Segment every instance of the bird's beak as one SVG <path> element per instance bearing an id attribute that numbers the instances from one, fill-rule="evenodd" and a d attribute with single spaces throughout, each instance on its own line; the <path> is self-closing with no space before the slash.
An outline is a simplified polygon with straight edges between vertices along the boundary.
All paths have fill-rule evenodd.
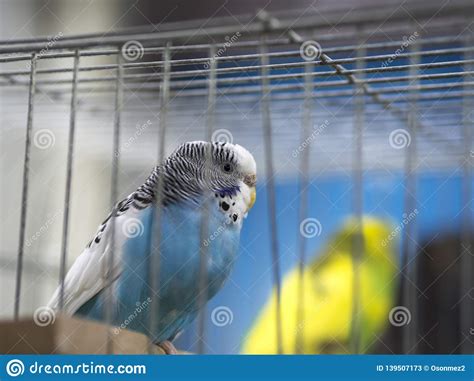
<path id="1" fill-rule="evenodd" d="M 257 178 L 255 174 L 251 174 L 253 175 L 246 175 L 244 178 L 244 183 L 249 187 L 250 191 L 250 199 L 248 204 L 246 213 L 252 208 L 256 200 L 256 184 Z"/>
<path id="2" fill-rule="evenodd" d="M 253 206 L 256 200 L 256 187 L 254 186 L 252 187 L 250 187 L 250 202 L 249 202 L 247 211 L 251 209 Z"/>

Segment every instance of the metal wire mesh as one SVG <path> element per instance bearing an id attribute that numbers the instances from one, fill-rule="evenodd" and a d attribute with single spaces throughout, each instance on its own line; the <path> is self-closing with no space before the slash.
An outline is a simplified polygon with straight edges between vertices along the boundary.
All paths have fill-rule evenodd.
<path id="1" fill-rule="evenodd" d="M 308 202 L 307 187 L 312 178 L 325 173 L 351 173 L 353 184 L 352 211 L 361 226 L 363 209 L 363 176 L 368 171 L 404 171 L 404 210 L 407 215 L 417 207 L 417 174 L 421 171 L 462 170 L 464 251 L 462 255 L 464 273 L 459 294 L 461 298 L 472 290 L 473 261 L 471 251 L 472 215 L 468 206 L 472 201 L 473 56 L 472 2 L 458 1 L 440 11 L 425 4 L 389 14 L 382 7 L 355 10 L 341 20 L 341 12 L 336 11 L 324 20 L 310 12 L 290 12 L 284 15 L 263 12 L 247 17 L 230 19 L 215 19 L 204 27 L 198 22 L 164 25 L 159 33 L 139 27 L 103 35 L 68 36 L 59 40 L 45 51 L 46 38 L 0 41 L 0 87 L 2 94 L 19 100 L 28 93 L 26 117 L 14 117 L 25 121 L 26 135 L 16 279 L 14 315 L 19 317 L 25 238 L 28 210 L 31 141 L 36 118 L 50 117 L 69 106 L 69 123 L 60 276 L 63 282 L 67 265 L 71 194 L 77 115 L 88 113 L 98 116 L 114 113 L 111 197 L 112 205 L 118 200 L 120 165 L 125 160 L 137 164 L 144 159 L 138 155 L 119 156 L 120 136 L 134 132 L 127 122 L 139 114 L 141 121 L 157 117 L 156 140 L 144 142 L 144 151 L 159 153 L 152 159 L 161 161 L 174 142 L 228 134 L 254 153 L 267 187 L 273 275 L 278 301 L 281 279 L 279 260 L 278 213 L 274 190 L 275 176 L 299 176 L 299 222 L 305 220 Z M 417 322 L 416 251 L 417 226 L 412 222 L 403 233 L 403 299 Z M 353 316 L 351 331 L 353 352 L 360 352 L 358 312 L 358 276 L 354 276 Z M 418 339 L 417 324 L 411 324 L 404 333 L 404 352 L 415 352 Z M 100 128 L 92 123 L 86 127 L 90 146 L 99 152 L 103 149 L 102 140 L 93 138 Z M 469 298 L 463 302 L 463 333 L 471 329 L 472 305 Z M 357 274 L 364 239 L 359 234 L 354 246 L 354 274 Z M 301 272 L 306 261 L 306 239 L 299 234 L 298 255 Z M 277 341 L 281 352 L 281 324 L 277 316 Z M 463 351 L 472 352 L 472 340 L 463 340 Z M 203 339 L 205 314 L 201 314 L 199 328 Z M 150 263 L 150 273 L 158 273 L 159 263 Z M 275 315 L 283 313 L 277 301 Z M 149 244 L 159 247 L 159 233 L 156 241 Z M 208 235 L 204 222 L 202 236 Z M 298 298 L 304 299 L 302 286 Z M 296 311 L 301 322 L 306 318 Z M 199 301 L 204 309 L 205 297 Z"/>

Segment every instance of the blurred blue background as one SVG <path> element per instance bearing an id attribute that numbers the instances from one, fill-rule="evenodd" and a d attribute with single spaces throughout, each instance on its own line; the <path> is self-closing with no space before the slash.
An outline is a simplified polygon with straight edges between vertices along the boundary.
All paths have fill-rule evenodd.
<path id="1" fill-rule="evenodd" d="M 257 202 L 245 222 L 241 240 L 240 258 L 236 260 L 235 268 L 225 286 L 207 306 L 208 322 L 206 329 L 206 349 L 212 353 L 238 353 L 241 341 L 269 296 L 273 286 L 272 274 L 270 270 L 271 259 L 269 234 L 267 222 L 267 199 L 265 186 L 259 185 Z M 463 206 L 461 198 L 462 173 L 458 171 L 419 174 L 417 181 L 418 214 L 415 221 L 420 237 L 418 243 L 435 237 L 443 232 L 459 232 L 461 224 L 461 212 L 465 206 L 472 213 L 472 205 Z M 334 176 L 313 179 L 308 189 L 309 205 L 307 216 L 316 218 L 321 222 L 322 228 L 321 235 L 307 240 L 307 258 L 311 259 L 351 213 L 351 194 L 353 190 L 352 179 L 348 176 Z M 364 213 L 377 216 L 390 221 L 394 224 L 400 224 L 403 217 L 403 201 L 405 185 L 402 171 L 397 174 L 369 173 L 364 176 Z M 277 182 L 278 229 L 281 266 L 283 275 L 296 265 L 298 259 L 297 240 L 299 235 L 298 206 L 298 187 L 295 181 Z M 221 327 L 212 324 L 210 317 L 212 309 L 225 306 L 231 309 L 233 316 L 232 323 Z M 195 324 L 192 329 L 185 331 L 177 341 L 177 347 L 191 351 L 196 350 L 197 330 Z"/>

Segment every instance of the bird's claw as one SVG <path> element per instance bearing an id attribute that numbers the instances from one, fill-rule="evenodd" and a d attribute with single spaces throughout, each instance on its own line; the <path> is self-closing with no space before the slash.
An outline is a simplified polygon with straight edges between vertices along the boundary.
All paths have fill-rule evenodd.
<path id="1" fill-rule="evenodd" d="M 166 340 L 157 344 L 167 355 L 175 355 L 178 353 L 174 345 L 170 341 Z"/>

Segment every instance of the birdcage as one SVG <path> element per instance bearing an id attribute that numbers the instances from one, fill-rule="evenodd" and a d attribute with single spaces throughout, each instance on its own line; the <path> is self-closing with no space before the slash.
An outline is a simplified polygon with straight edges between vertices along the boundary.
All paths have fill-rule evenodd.
<path id="1" fill-rule="evenodd" d="M 281 315 L 292 313 L 281 306 L 282 278 L 292 265 L 302 269 L 347 214 L 353 216 L 360 234 L 365 214 L 375 213 L 394 221 L 396 228 L 388 238 L 401 241 L 400 258 L 395 279 L 399 296 L 390 305 L 408 314 L 401 323 L 386 316 L 388 327 L 396 330 L 391 342 L 379 331 L 371 333 L 371 342 L 383 352 L 419 353 L 437 351 L 473 353 L 473 323 L 472 184 L 474 101 L 474 60 L 473 3 L 456 0 L 443 5 L 412 1 L 395 7 L 377 6 L 334 9 L 321 15 L 316 4 L 305 9 L 232 16 L 132 28 L 101 34 L 67 35 L 0 41 L 0 76 L 3 214 L 2 233 L 2 333 L 5 352 L 105 352 L 114 339 L 106 325 L 54 315 L 54 329 L 70 331 L 47 347 L 42 337 L 50 322 L 28 320 L 45 302 L 57 284 L 62 284 L 68 268 L 113 205 L 143 182 L 151 169 L 182 142 L 193 140 L 237 142 L 254 154 L 258 167 L 258 199 L 255 213 L 245 222 L 236 276 L 210 306 L 203 300 L 193 335 L 181 342 L 184 350 L 203 353 L 235 353 L 253 317 L 272 289 L 276 294 L 275 322 L 277 351 L 281 351 L 285 333 Z M 363 236 L 358 233 L 352 246 L 353 284 L 348 353 L 363 353 L 359 309 L 360 264 L 364 261 Z M 454 231 L 457 239 L 434 257 L 427 247 L 442 231 Z M 435 348 L 428 335 L 447 329 L 452 346 Z M 145 352 L 146 339 L 131 334 L 124 339 L 140 344 L 122 347 L 122 352 Z M 228 312 L 224 322 L 214 320 L 221 311 Z M 423 278 L 434 265 L 442 266 L 428 278 Z M 430 326 L 426 326 L 427 316 L 437 316 Z M 293 297 L 302 303 L 303 290 Z M 98 342 L 93 332 L 105 332 Z M 435 288 L 443 294 L 430 294 Z"/>

